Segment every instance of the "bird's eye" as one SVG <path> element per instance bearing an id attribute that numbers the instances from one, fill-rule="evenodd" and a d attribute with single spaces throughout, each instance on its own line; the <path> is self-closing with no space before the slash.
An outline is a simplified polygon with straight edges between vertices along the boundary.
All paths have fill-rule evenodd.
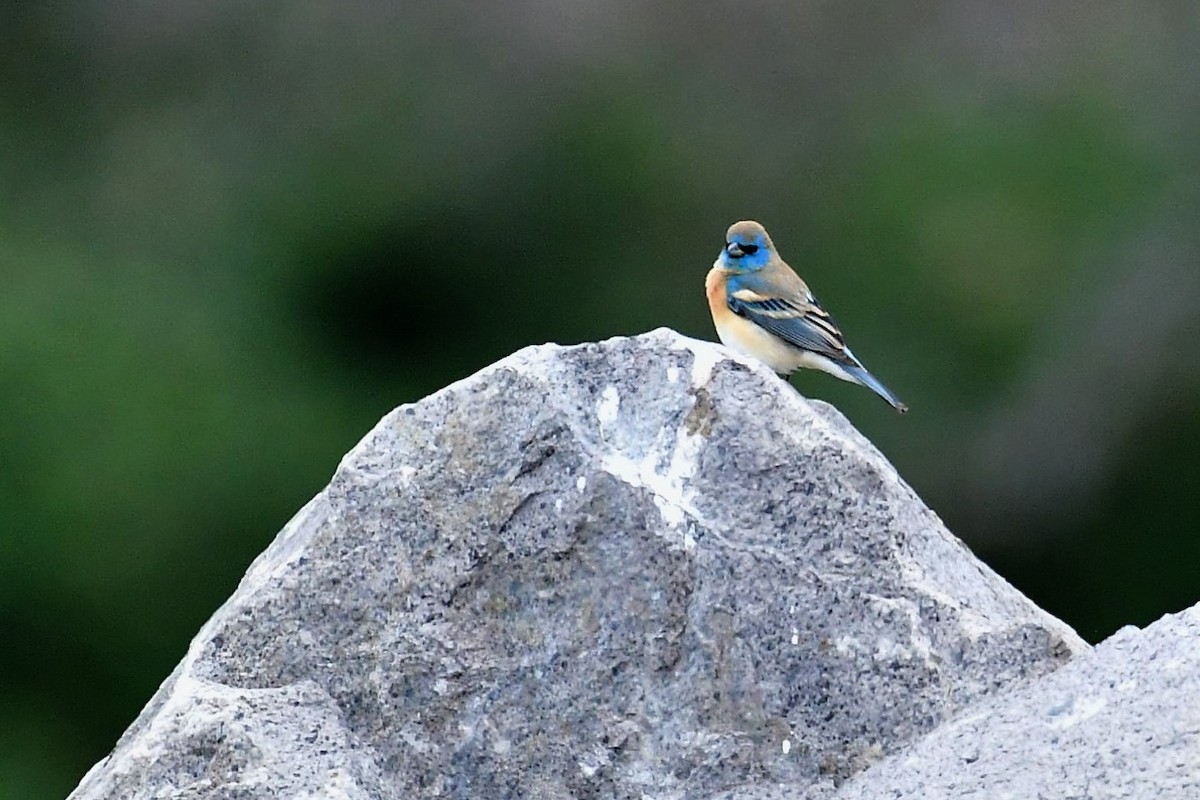
<path id="1" fill-rule="evenodd" d="M 753 244 L 741 244 L 740 249 L 746 254 L 755 254 L 759 249 L 757 245 Z"/>

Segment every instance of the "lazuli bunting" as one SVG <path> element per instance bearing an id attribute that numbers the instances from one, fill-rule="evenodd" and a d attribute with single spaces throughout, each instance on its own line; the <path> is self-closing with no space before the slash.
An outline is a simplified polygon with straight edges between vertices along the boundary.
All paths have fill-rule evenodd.
<path id="1" fill-rule="evenodd" d="M 740 221 L 728 228 L 725 245 L 706 278 L 706 292 L 715 327 L 722 343 L 741 353 L 760 360 L 778 373 L 786 375 L 801 367 L 822 370 L 843 380 L 859 384 L 872 390 L 901 413 L 908 408 L 862 365 L 846 345 L 843 335 L 803 281 L 779 255 L 764 227 L 755 221 Z"/>

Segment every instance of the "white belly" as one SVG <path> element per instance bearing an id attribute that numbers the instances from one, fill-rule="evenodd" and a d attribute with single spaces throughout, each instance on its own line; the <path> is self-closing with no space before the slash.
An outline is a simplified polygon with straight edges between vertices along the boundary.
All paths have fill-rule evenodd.
<path id="1" fill-rule="evenodd" d="M 817 369 L 844 380 L 856 383 L 858 382 L 836 364 L 823 356 L 792 346 L 738 315 L 731 314 L 715 323 L 718 335 L 723 344 L 738 352 L 761 361 L 777 373 L 789 374 L 799 368 Z"/>
<path id="2" fill-rule="evenodd" d="M 766 364 L 777 373 L 790 373 L 802 365 L 804 352 L 789 345 L 755 325 L 738 316 L 732 314 L 716 323 L 717 332 L 722 343 L 740 353 L 756 359 Z"/>

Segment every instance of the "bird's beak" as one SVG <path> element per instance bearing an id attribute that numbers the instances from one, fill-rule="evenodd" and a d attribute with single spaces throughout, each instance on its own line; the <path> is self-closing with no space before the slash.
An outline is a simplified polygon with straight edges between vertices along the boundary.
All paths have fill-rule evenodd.
<path id="1" fill-rule="evenodd" d="M 729 242 L 725 249 L 727 254 L 732 258 L 736 259 L 741 257 L 745 254 L 737 242 Z"/>

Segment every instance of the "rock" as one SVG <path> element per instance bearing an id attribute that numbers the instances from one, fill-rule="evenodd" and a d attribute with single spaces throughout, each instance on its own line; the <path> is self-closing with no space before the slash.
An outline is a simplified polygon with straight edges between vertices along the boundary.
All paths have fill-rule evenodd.
<path id="1" fill-rule="evenodd" d="M 1164 618 L 1145 629 L 1126 628 L 1062 669 L 974 707 L 909 748 L 864 773 L 837 793 L 838 800 L 866 800 L 919 797 L 934 800 L 956 798 L 1152 798 L 1156 800 L 1194 800 L 1200 797 L 1200 675 L 1200 608 L 1200 604 L 1182 613 Z"/>
<path id="2" fill-rule="evenodd" d="M 345 457 L 329 486 L 300 511 L 251 567 L 236 592 L 200 631 L 184 659 L 106 759 L 86 776 L 72 797 L 633 798 L 767 797 L 783 785 L 792 797 L 816 797 L 996 690 L 1045 675 L 1089 648 L 1067 626 L 1043 612 L 970 554 L 899 478 L 888 462 L 829 405 L 804 399 L 778 377 L 716 345 L 662 331 L 568 348 L 551 345 L 528 348 L 417 403 L 395 409 Z"/>

